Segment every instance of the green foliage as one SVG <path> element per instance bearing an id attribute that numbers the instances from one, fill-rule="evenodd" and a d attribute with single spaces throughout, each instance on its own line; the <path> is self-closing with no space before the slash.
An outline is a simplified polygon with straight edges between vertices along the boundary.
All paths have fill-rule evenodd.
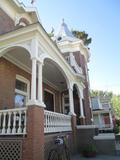
<path id="1" fill-rule="evenodd" d="M 114 113 L 119 119 L 120 117 L 120 95 L 113 95 L 111 100 Z"/>
<path id="2" fill-rule="evenodd" d="M 90 94 L 92 96 L 97 96 L 101 98 L 99 99 L 106 99 L 110 101 L 111 101 L 112 97 L 113 97 L 113 93 L 111 92 L 99 90 L 92 90 Z"/>
<path id="3" fill-rule="evenodd" d="M 83 148 L 83 152 L 97 152 L 96 147 L 94 144 L 90 144 L 88 145 Z"/>
<path id="4" fill-rule="evenodd" d="M 72 33 L 74 36 L 82 40 L 83 40 L 84 45 L 87 46 L 92 42 L 92 38 L 88 38 L 88 34 L 84 31 L 81 31 L 73 30 Z"/>
<path id="5" fill-rule="evenodd" d="M 54 36 L 54 28 L 52 26 L 52 29 L 50 33 L 48 33 L 48 34 L 50 38 Z"/>
<path id="6" fill-rule="evenodd" d="M 120 129 L 119 126 L 116 125 L 114 128 L 114 132 L 115 134 L 119 134 Z"/>

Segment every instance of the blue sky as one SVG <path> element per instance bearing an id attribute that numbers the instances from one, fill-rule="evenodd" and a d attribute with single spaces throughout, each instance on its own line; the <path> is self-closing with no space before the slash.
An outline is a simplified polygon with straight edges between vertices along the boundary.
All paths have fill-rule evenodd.
<path id="1" fill-rule="evenodd" d="M 120 93 L 120 52 L 119 48 L 120 44 L 120 0 L 36 0 L 33 6 L 36 6 L 39 12 L 40 18 L 43 25 L 46 31 L 50 32 L 52 27 L 56 30 L 58 28 L 62 18 L 64 18 L 70 29 L 75 29 L 83 31 L 84 29 L 88 33 L 91 38 L 92 36 L 92 43 L 90 46 L 91 52 L 91 56 L 89 64 L 89 70 L 91 89 L 98 89 L 112 91 L 115 93 Z M 30 5 L 30 0 L 22 0 L 28 5 Z"/>

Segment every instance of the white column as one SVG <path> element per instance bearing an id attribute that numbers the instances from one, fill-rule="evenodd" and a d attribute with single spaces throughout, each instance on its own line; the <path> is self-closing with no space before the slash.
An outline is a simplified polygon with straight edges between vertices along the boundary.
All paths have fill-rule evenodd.
<path id="1" fill-rule="evenodd" d="M 72 88 L 68 88 L 69 94 L 69 100 L 70 110 L 70 114 L 75 114 L 74 111 L 74 107 L 73 94 L 73 89 Z"/>
<path id="2" fill-rule="evenodd" d="M 83 98 L 79 97 L 80 105 L 80 114 L 81 112 L 80 118 L 84 118 L 84 114 L 83 105 L 82 99 Z"/>
<path id="3" fill-rule="evenodd" d="M 101 118 L 101 116 L 102 115 L 98 114 L 99 124 L 99 128 L 102 128 L 103 126 Z"/>
<path id="4" fill-rule="evenodd" d="M 36 62 L 36 58 L 33 58 L 32 61 L 32 74 L 31 87 L 31 99 L 32 101 L 36 101 L 36 67 L 37 69 Z"/>
<path id="5" fill-rule="evenodd" d="M 38 65 L 38 100 L 40 103 L 43 102 L 43 95 L 42 82 L 42 65 L 44 64 L 39 62 Z"/>
<path id="6" fill-rule="evenodd" d="M 110 110 L 109 112 L 110 124 L 111 128 L 113 128 L 113 125 L 112 114 Z"/>

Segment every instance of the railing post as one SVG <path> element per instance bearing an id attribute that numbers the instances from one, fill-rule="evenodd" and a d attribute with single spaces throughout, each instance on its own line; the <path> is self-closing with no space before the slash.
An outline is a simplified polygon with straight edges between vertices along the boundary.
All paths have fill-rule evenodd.
<path id="1" fill-rule="evenodd" d="M 23 155 L 23 159 L 28 160 L 44 160 L 44 108 L 40 106 L 28 106 L 27 113 L 27 137 L 26 137 L 24 142 L 23 145 L 24 151 Z"/>
<path id="2" fill-rule="evenodd" d="M 76 120 L 76 116 L 74 115 L 72 115 L 71 124 L 72 122 L 72 129 L 73 143 L 73 150 L 76 154 L 77 150 L 77 134 L 76 125 L 77 127 Z"/>

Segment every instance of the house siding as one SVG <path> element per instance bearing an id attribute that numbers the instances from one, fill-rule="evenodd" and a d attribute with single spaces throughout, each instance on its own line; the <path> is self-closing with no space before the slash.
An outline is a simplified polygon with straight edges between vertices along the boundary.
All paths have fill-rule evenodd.
<path id="1" fill-rule="evenodd" d="M 15 29 L 14 21 L 0 8 L 0 34 L 3 34 L 7 32 L 11 31 Z"/>

